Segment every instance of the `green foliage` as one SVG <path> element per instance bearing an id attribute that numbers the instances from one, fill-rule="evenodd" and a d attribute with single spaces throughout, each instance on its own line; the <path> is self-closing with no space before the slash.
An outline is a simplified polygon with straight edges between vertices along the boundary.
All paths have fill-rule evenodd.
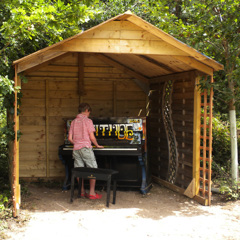
<path id="1" fill-rule="evenodd" d="M 81 32 L 81 28 L 80 25 L 85 22 L 89 21 L 89 19 L 94 18 L 95 13 L 99 11 L 95 7 L 97 0 L 87 1 L 70 0 L 66 1 L 62 0 L 41 0 L 37 1 L 33 0 L 7 0 L 0 2 L 0 57 L 0 75 L 8 75 L 10 79 L 15 75 L 11 66 L 13 61 L 38 50 L 60 41 L 66 38 Z"/>
<path id="2" fill-rule="evenodd" d="M 228 182 L 230 181 L 224 180 L 221 183 L 220 192 L 224 195 L 226 200 L 236 200 L 240 199 L 240 188 L 239 186 L 240 182 L 236 183 L 237 184 L 231 185 L 233 184 Z"/>
<path id="3" fill-rule="evenodd" d="M 37 0 L 39 1 L 31 0 L 10 0 L 8 7 L 9 13 L 11 17 L 7 21 L 3 23 L 2 28 L 5 39 L 12 44 L 19 44 L 19 40 L 21 39 L 33 41 L 32 46 L 39 46 L 39 41 L 45 41 L 50 44 L 60 41 L 75 34 L 79 33 L 79 25 L 94 16 L 93 5 L 94 1 L 80 1 L 73 0 L 66 3 L 60 0 L 56 1 L 48 0 Z M 88 5 L 85 4 L 88 2 Z"/>
<path id="4" fill-rule="evenodd" d="M 172 33 L 172 30 L 176 30 L 175 21 L 177 20 L 177 16 L 179 7 L 179 3 L 172 0 L 168 1 L 164 0 L 160 1 L 136 0 L 106 0 L 104 1 L 99 1 L 98 8 L 99 6 L 99 11 L 94 19 L 84 23 L 82 26 L 86 29 L 90 28 L 117 15 L 122 14 L 127 11 L 130 11 L 138 16 L 167 32 Z"/>
<path id="5" fill-rule="evenodd" d="M 14 98 L 12 98 L 12 96 L 14 92 L 13 81 L 11 81 L 6 75 L 5 77 L 1 76 L 0 77 L 0 113 L 2 114 L 6 114 L 6 109 L 9 109 L 13 114 L 13 104 Z M 2 118 L 1 120 L 4 122 L 0 122 L 0 127 L 1 127 L 5 124 L 6 120 Z"/>
<path id="6" fill-rule="evenodd" d="M 8 202 L 8 199 L 5 195 L 4 197 L 1 193 L 0 198 L 0 211 L 6 210 L 5 209 Z"/>
<path id="7" fill-rule="evenodd" d="M 224 70 L 216 73 L 215 78 L 216 80 L 214 84 L 215 98 L 215 110 L 222 112 L 227 112 L 231 104 L 235 104 L 239 110 L 239 103 L 240 93 L 239 89 L 240 83 L 239 67 L 240 59 L 239 61 L 240 47 L 240 26 L 239 21 L 240 17 L 239 6 L 239 1 L 231 0 L 203 0 L 205 1 L 192 0 L 190 5 L 184 7 L 184 11 L 186 12 L 187 16 L 185 24 L 188 30 L 185 32 L 182 39 L 189 44 L 203 53 L 215 59 L 224 65 Z"/>
<path id="8" fill-rule="evenodd" d="M 213 138 L 213 144 L 212 142 L 213 148 L 213 159 L 214 161 L 222 166 L 226 166 L 225 167 L 229 165 L 228 161 L 230 160 L 231 156 L 231 146 L 230 137 L 229 122 L 227 119 L 226 115 L 222 114 L 218 113 L 220 114 L 215 114 L 215 117 L 213 117 L 213 128 L 212 132 Z M 236 126 L 240 126 L 240 122 L 238 121 Z M 240 148 L 240 141 L 238 141 L 238 148 Z M 238 152 L 239 156 L 240 158 L 240 152 Z M 229 169 L 225 169 L 230 171 L 230 166 Z"/>
<path id="9" fill-rule="evenodd" d="M 8 155 L 7 138 L 5 133 L 3 133 L 3 129 L 6 129 L 7 127 L 5 124 L 6 118 L 2 116 L 4 115 L 0 113 L 1 126 L 5 127 L 1 128 L 0 135 L 0 224 L 2 219 L 9 216 L 10 216 L 9 205 L 9 198 L 11 194 L 9 185 L 8 180 L 9 179 L 8 175 L 9 171 L 8 160 Z M 0 226 L 0 230 L 1 232 L 1 228 Z"/>
<path id="10" fill-rule="evenodd" d="M 12 65 L 13 61 L 64 39 L 80 32 L 81 32 L 81 24 L 90 20 L 99 11 L 95 8 L 99 0 L 84 0 L 82 1 L 76 0 L 5 0 L 0 2 L 0 190 L 0 194 L 2 194 L 1 207 L 6 207 L 6 194 L 10 193 L 8 171 L 9 173 L 8 158 L 8 142 L 14 140 L 14 122 L 7 120 L 7 115 L 10 116 L 14 114 L 14 94 L 17 90 L 18 104 L 20 104 L 21 94 L 18 88 L 14 89 L 14 84 L 12 80 L 15 74 Z M 26 79 L 20 75 L 22 81 L 26 83 Z M 19 131 L 18 139 L 21 135 Z"/>
<path id="11" fill-rule="evenodd" d="M 14 92 L 13 82 L 6 77 L 1 77 L 0 75 L 0 187 L 7 183 L 8 181 L 8 146 L 8 141 L 14 138 L 13 125 L 15 124 L 11 123 L 7 124 L 6 117 L 7 114 L 5 104 L 9 102 L 7 101 L 8 97 L 12 95 Z M 11 108 L 9 107 L 10 111 L 13 111 L 12 105 Z"/>
<path id="12" fill-rule="evenodd" d="M 6 220 L 12 216 L 11 207 L 11 196 L 10 191 L 5 191 L 1 193 L 1 190 L 0 193 L 0 239 L 5 239 L 6 236 L 5 235 L 2 231 L 8 227 Z"/>
<path id="13" fill-rule="evenodd" d="M 237 182 L 233 183 L 230 172 L 231 172 L 231 162 L 229 158 L 224 164 L 220 165 L 215 161 L 213 161 L 213 163 L 214 179 L 213 177 L 214 184 L 219 186 L 220 193 L 222 194 L 226 201 L 235 200 L 239 200 L 240 198 L 240 182 Z"/>
<path id="14" fill-rule="evenodd" d="M 220 115 L 216 115 L 213 119 L 213 134 L 212 132 L 213 138 L 213 144 L 212 142 L 213 148 L 213 159 L 214 161 L 222 166 L 226 165 L 227 161 L 231 158 L 231 147 L 230 138 L 229 123 L 226 121 L 222 121 L 220 117 Z"/>
<path id="15" fill-rule="evenodd" d="M 235 200 L 240 199 L 240 191 L 238 183 L 232 184 L 231 171 L 231 147 L 229 127 L 229 123 L 225 116 L 225 121 L 221 119 L 224 118 L 224 115 L 220 116 L 220 114 L 216 114 L 216 115 L 213 119 L 213 159 L 212 168 L 213 172 L 212 176 L 214 182 L 220 185 L 220 193 L 224 196 L 226 200 Z M 240 146 L 240 142 L 238 142 L 238 146 Z"/>
<path id="16" fill-rule="evenodd" d="M 10 217 L 11 213 L 10 210 L 11 202 L 10 198 L 11 199 L 10 191 L 5 191 L 2 193 L 0 193 L 0 221 L 9 217 Z"/>
<path id="17" fill-rule="evenodd" d="M 226 170 L 224 171 L 230 172 L 230 168 L 231 150 L 230 134 L 229 125 L 229 121 L 228 121 L 226 116 L 222 114 L 218 113 L 220 114 L 215 114 L 215 116 L 212 120 L 213 124 L 212 131 L 213 140 L 212 144 L 213 148 L 213 161 Z M 238 141 L 238 148 L 240 148 L 240 141 Z M 240 121 L 236 123 L 240 126 Z M 240 152 L 238 152 L 239 156 L 240 158 Z"/>
<path id="18" fill-rule="evenodd" d="M 9 205 L 9 201 L 8 197 L 4 194 L 0 194 L 0 218 L 2 218 L 5 214 L 6 209 L 8 209 Z"/>

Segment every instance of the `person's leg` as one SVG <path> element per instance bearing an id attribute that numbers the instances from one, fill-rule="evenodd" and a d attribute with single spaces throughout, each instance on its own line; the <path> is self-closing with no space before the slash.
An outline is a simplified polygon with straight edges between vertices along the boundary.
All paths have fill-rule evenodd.
<path id="1" fill-rule="evenodd" d="M 92 179 L 88 180 L 90 181 L 90 189 L 89 194 L 94 196 L 95 195 L 95 191 L 96 179 Z"/>
<path id="2" fill-rule="evenodd" d="M 95 156 L 93 150 L 90 148 L 85 148 L 85 149 L 80 152 L 85 154 L 83 154 L 84 156 L 83 161 L 84 161 L 87 167 L 92 168 L 98 168 Z M 101 195 L 99 195 L 95 192 L 96 180 L 97 179 L 90 179 L 90 187 L 89 198 L 92 199 L 99 199 L 103 196 Z"/>
<path id="3" fill-rule="evenodd" d="M 74 150 L 73 152 L 74 164 L 74 168 L 79 167 L 84 167 L 84 161 L 83 163 L 82 157 L 80 151 L 81 150 Z M 85 193 L 84 183 L 84 179 L 82 179 L 81 193 L 82 197 Z M 79 178 L 77 178 L 78 183 L 79 185 Z"/>

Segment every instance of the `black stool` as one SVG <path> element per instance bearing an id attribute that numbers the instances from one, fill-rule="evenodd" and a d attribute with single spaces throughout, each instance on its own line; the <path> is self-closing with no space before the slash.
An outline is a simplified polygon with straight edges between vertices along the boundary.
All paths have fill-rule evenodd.
<path id="1" fill-rule="evenodd" d="M 107 181 L 107 195 L 106 206 L 109 207 L 110 193 L 112 176 L 113 174 L 117 174 L 119 172 L 111 169 L 91 168 L 81 167 L 77 167 L 79 168 L 73 168 L 72 170 L 71 183 L 71 191 L 70 202 L 73 202 L 74 190 L 74 186 L 75 178 L 91 179 L 95 179 L 100 180 Z M 113 204 L 115 204 L 116 200 L 116 181 L 117 180 L 113 179 Z M 79 180 L 78 189 L 78 197 L 81 197 L 81 192 L 82 182 L 83 181 Z"/>

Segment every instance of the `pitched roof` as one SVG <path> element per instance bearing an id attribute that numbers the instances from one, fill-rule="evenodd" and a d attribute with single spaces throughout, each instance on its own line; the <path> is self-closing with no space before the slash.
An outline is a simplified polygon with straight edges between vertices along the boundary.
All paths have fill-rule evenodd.
<path id="1" fill-rule="evenodd" d="M 162 70 L 162 75 L 176 72 L 187 71 L 195 69 L 199 70 L 210 75 L 215 71 L 221 70 L 223 69 L 223 65 L 208 57 L 202 54 L 193 48 L 187 45 L 130 12 L 126 12 L 126 13 L 116 16 L 92 28 L 38 51 L 13 62 L 13 64 L 17 66 L 17 72 L 19 73 L 24 71 L 62 55 L 68 52 L 87 52 L 103 54 L 107 57 L 110 57 L 120 63 L 125 61 L 123 56 L 127 55 L 133 62 L 140 58 L 148 64 L 151 63 L 159 66 Z"/>

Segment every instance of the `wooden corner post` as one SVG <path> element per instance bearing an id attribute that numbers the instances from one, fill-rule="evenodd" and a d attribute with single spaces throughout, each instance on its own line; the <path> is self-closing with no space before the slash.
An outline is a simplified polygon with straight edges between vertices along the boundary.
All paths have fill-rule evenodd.
<path id="1" fill-rule="evenodd" d="M 15 85 L 15 92 L 14 111 L 14 124 L 15 122 L 14 129 L 15 137 L 14 141 L 13 156 L 12 173 L 11 171 L 12 177 L 11 175 L 12 183 L 11 181 L 12 187 L 13 209 L 13 216 L 16 217 L 18 216 L 21 202 L 21 198 L 19 180 L 19 143 L 18 139 L 19 121 L 19 117 L 17 111 L 18 107 L 17 96 L 17 89 L 20 85 L 20 80 L 17 74 L 17 67 L 15 64 L 15 79 L 14 77 Z"/>
<path id="2" fill-rule="evenodd" d="M 193 133 L 193 179 L 195 179 L 195 191 L 194 195 L 198 195 L 199 191 L 199 180 L 200 174 L 199 170 L 200 166 L 200 126 L 201 120 L 200 122 L 201 110 L 201 98 L 200 91 L 198 87 L 200 77 L 198 77 L 195 79 L 194 98 L 194 114 Z"/>

